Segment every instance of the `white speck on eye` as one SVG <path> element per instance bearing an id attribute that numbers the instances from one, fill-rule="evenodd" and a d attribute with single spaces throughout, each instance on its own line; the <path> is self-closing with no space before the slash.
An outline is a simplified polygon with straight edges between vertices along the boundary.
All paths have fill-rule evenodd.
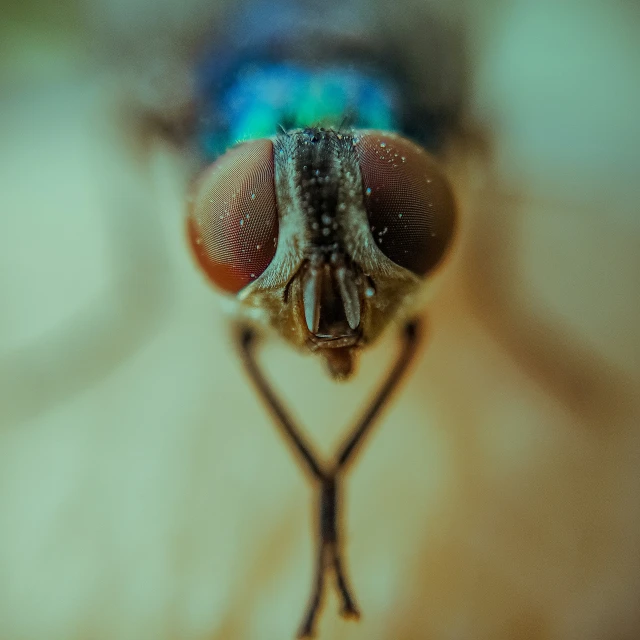
<path id="1" fill-rule="evenodd" d="M 381 142 L 380 145 L 381 148 L 386 148 L 386 142 Z"/>
<path id="2" fill-rule="evenodd" d="M 241 227 L 242 225 L 243 227 L 244 221 L 242 218 L 239 222 L 239 224 Z"/>
<path id="3" fill-rule="evenodd" d="M 259 244 L 257 245 L 256 246 L 256 250 L 260 250 L 261 249 L 261 245 Z"/>
<path id="4" fill-rule="evenodd" d="M 250 276 L 251 278 L 255 278 L 256 277 L 254 273 L 251 273 Z"/>
<path id="5" fill-rule="evenodd" d="M 251 194 L 251 199 L 254 200 L 255 200 L 256 196 L 256 194 L 254 193 Z"/>
<path id="6" fill-rule="evenodd" d="M 427 179 L 427 183 L 430 184 L 432 183 L 432 179 Z"/>
<path id="7" fill-rule="evenodd" d="M 402 156 L 401 159 L 403 163 L 406 162 L 406 157 Z"/>
<path id="8" fill-rule="evenodd" d="M 196 242 L 197 245 L 201 245 L 203 241 L 202 238 L 197 238 L 195 242 Z"/>
<path id="9" fill-rule="evenodd" d="M 327 214 L 323 214 L 321 218 L 322 222 L 324 225 L 328 225 L 331 224 L 332 220 L 331 216 L 330 216 Z"/>
<path id="10" fill-rule="evenodd" d="M 371 188 L 367 188 L 365 192 L 367 196 L 371 195 L 372 191 L 372 189 Z"/>
<path id="11" fill-rule="evenodd" d="M 375 289 L 372 287 L 367 287 L 365 291 L 365 296 L 369 298 L 374 296 L 375 294 Z"/>
<path id="12" fill-rule="evenodd" d="M 322 235 L 324 236 L 328 236 L 330 233 L 330 229 L 326 227 L 322 229 Z"/>
<path id="13" fill-rule="evenodd" d="M 401 212 L 399 215 L 398 213 L 398 218 L 402 218 L 403 214 Z"/>
<path id="14" fill-rule="evenodd" d="M 346 207 L 345 203 L 340 203 L 338 207 L 338 208 L 340 211 L 344 211 L 346 208 Z"/>

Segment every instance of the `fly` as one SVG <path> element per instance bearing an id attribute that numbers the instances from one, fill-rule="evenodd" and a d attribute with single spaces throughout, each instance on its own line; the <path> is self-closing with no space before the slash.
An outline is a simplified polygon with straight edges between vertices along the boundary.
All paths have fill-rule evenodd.
<path id="1" fill-rule="evenodd" d="M 452 189 L 433 155 L 402 133 L 403 109 L 401 78 L 373 65 L 366 51 L 356 51 L 333 36 L 324 48 L 316 35 L 305 41 L 298 29 L 296 39 L 278 32 L 249 47 L 231 62 L 221 53 L 213 66 L 204 65 L 199 137 L 202 154 L 210 162 L 194 182 L 188 205 L 187 236 L 197 263 L 213 285 L 236 299 L 239 315 L 236 345 L 250 379 L 317 489 L 317 550 L 315 578 L 308 608 L 298 632 L 298 638 L 313 636 L 328 569 L 333 571 L 344 617 L 359 619 L 360 612 L 344 569 L 339 507 L 345 478 L 369 432 L 414 359 L 423 332 L 422 322 L 409 311 L 447 254 L 455 234 L 456 208 Z M 393 320 L 402 323 L 397 359 L 359 420 L 350 430 L 330 463 L 320 460 L 271 387 L 258 362 L 256 348 L 259 334 L 267 327 L 297 349 L 312 353 L 323 361 L 331 378 L 345 381 L 355 372 L 358 355 L 378 338 Z"/>

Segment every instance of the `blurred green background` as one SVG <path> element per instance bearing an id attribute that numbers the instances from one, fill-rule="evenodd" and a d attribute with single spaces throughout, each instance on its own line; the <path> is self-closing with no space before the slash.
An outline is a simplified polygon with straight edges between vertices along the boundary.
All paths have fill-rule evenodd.
<path id="1" fill-rule="evenodd" d="M 231 5 L 207 2 L 3 3 L 0 42 L 0 638 L 30 640 L 292 638 L 308 595 L 313 564 L 309 489 L 246 381 L 233 349 L 224 300 L 196 273 L 183 239 L 184 198 L 192 170 L 188 154 L 149 132 L 140 113 L 170 121 L 182 113 L 191 91 L 189 64 L 202 39 L 221 37 Z M 452 92 L 465 94 L 461 126 L 452 132 L 443 158 L 461 204 L 460 239 L 437 296 L 426 310 L 431 333 L 422 358 L 353 470 L 346 495 L 347 562 L 364 617 L 358 625 L 341 621 L 331 593 L 318 629 L 320 638 L 633 640 L 640 636 L 640 343 L 637 330 L 640 319 L 640 125 L 640 10 L 636 2 L 430 2 L 406 0 L 401 9 L 379 1 L 367 6 L 380 30 L 402 46 L 418 77 L 438 73 L 427 33 L 435 21 L 463 45 L 459 57 L 440 56 L 451 65 Z M 320 365 L 270 340 L 262 358 L 281 393 L 322 451 L 329 453 L 392 359 L 395 346 L 392 332 L 364 356 L 359 377 L 344 387 L 326 380 Z"/>

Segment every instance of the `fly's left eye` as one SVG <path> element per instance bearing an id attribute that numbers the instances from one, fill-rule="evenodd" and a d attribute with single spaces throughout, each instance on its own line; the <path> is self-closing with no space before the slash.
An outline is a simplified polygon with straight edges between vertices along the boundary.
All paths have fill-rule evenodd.
<path id="1" fill-rule="evenodd" d="M 373 237 L 378 247 L 389 259 L 419 276 L 425 276 L 441 261 L 451 242 L 455 228 L 456 206 L 449 183 L 433 158 L 419 146 L 401 136 L 370 131 L 361 133 L 356 143 L 362 177 L 364 203 Z"/>
<path id="2" fill-rule="evenodd" d="M 248 142 L 229 151 L 215 162 L 197 182 L 190 208 L 188 220 L 188 235 L 194 253 L 201 268 L 215 285 L 228 292 L 236 293 L 263 273 L 272 261 L 275 254 L 279 229 L 274 180 L 273 142 L 265 139 Z"/>

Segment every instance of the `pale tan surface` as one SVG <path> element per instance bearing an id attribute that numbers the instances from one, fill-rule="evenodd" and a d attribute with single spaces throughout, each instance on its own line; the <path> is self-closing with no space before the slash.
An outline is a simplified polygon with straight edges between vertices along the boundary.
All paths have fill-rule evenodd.
<path id="1" fill-rule="evenodd" d="M 556 6 L 529 3 L 471 12 L 475 119 L 490 132 L 496 176 L 470 151 L 454 157 L 456 185 L 464 205 L 462 237 L 439 296 L 429 310 L 429 346 L 365 450 L 347 486 L 348 567 L 364 617 L 359 624 L 341 622 L 331 590 L 320 621 L 319 638 L 419 640 L 624 640 L 640 637 L 640 415 L 638 150 L 638 11 L 630 3 Z M 184 166 L 168 149 L 134 150 L 114 113 L 122 90 L 118 74 L 93 68 L 64 36 L 52 37 L 49 56 L 34 53 L 41 38 L 26 30 L 16 37 L 0 105 L 0 297 L 0 638 L 38 640 L 291 639 L 308 597 L 312 566 L 310 491 L 241 372 L 217 296 L 203 282 L 186 252 L 182 232 Z M 274 343 L 262 353 L 273 379 L 322 451 L 329 451 L 393 357 L 392 335 L 363 359 L 359 378 L 345 387 L 327 381 L 319 365 Z"/>

